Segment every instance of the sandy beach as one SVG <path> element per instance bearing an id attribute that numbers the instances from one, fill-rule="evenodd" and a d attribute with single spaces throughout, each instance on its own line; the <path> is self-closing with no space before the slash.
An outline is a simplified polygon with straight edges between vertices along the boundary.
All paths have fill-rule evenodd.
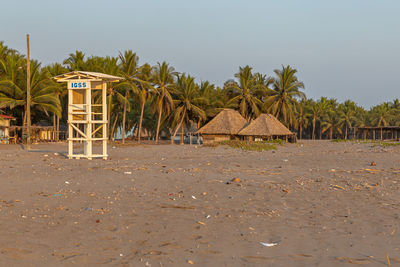
<path id="1" fill-rule="evenodd" d="M 400 174 L 400 146 L 383 147 L 368 143 L 355 144 L 351 142 L 335 143 L 327 141 L 301 141 L 296 144 L 287 144 L 271 151 L 252 152 L 220 146 L 216 148 L 190 145 L 109 145 L 110 160 L 68 160 L 65 156 L 68 147 L 64 143 L 34 145 L 34 151 L 28 152 L 18 145 L 0 145 L 0 266 L 229 266 L 351 266 L 355 265 L 382 266 L 396 266 L 400 264 L 399 192 Z"/>

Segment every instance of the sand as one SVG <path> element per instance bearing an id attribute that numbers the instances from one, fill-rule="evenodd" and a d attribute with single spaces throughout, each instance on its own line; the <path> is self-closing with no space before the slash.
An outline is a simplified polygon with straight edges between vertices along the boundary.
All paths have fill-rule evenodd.
<path id="1" fill-rule="evenodd" d="M 17 145 L 0 145 L 0 266 L 312 266 L 350 266 L 354 265 L 387 266 L 388 258 L 393 266 L 400 264 L 400 196 L 399 192 L 400 174 L 400 147 L 383 147 L 370 144 L 336 143 L 325 141 L 303 141 L 298 143 L 280 146 L 277 151 L 249 152 L 223 147 L 212 148 L 192 145 L 171 145 L 109 146 L 110 160 L 69 160 L 65 158 L 67 147 L 64 143 L 34 145 L 35 151 L 28 152 Z"/>

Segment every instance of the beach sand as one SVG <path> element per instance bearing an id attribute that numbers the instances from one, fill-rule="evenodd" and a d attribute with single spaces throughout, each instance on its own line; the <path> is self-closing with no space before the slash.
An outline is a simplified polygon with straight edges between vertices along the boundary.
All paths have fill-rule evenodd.
<path id="1" fill-rule="evenodd" d="M 298 144 L 280 145 L 276 151 L 251 152 L 225 147 L 214 148 L 191 145 L 109 145 L 110 160 L 69 160 L 65 158 L 67 147 L 66 143 L 33 145 L 34 151 L 29 152 L 16 145 L 0 145 L 0 266 L 248 266 L 351 266 L 355 265 L 388 266 L 388 257 L 393 267 L 400 264 L 400 147 L 382 147 L 371 144 L 337 143 L 326 141 L 301 141 Z M 238 177 L 241 182 L 230 182 Z"/>

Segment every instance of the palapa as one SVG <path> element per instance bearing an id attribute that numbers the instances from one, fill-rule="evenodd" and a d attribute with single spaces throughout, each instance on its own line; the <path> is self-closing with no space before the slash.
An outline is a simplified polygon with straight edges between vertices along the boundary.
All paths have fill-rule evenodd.
<path id="1" fill-rule="evenodd" d="M 277 118 L 270 114 L 261 114 L 258 118 L 254 120 L 237 134 L 241 136 L 264 137 L 276 137 L 280 136 L 291 137 L 296 135 L 283 125 Z"/>
<path id="2" fill-rule="evenodd" d="M 239 112 L 231 109 L 224 109 L 215 117 L 208 123 L 198 130 L 198 133 L 203 134 L 212 134 L 231 135 L 235 135 L 246 125 L 247 121 L 241 116 Z"/>
<path id="3" fill-rule="evenodd" d="M 246 119 L 241 116 L 239 112 L 231 109 L 224 109 L 215 117 L 208 123 L 198 130 L 197 132 L 203 136 L 203 143 L 211 143 L 217 141 L 229 140 L 237 138 L 238 133 L 247 123 Z"/>

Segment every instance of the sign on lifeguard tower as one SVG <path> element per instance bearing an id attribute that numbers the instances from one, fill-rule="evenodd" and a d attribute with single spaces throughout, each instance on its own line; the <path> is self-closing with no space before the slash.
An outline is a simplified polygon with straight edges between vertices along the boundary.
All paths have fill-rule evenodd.
<path id="1" fill-rule="evenodd" d="M 100 158 L 107 159 L 107 123 L 107 82 L 117 82 L 124 78 L 95 72 L 76 71 L 53 77 L 58 82 L 68 82 L 68 158 L 86 158 L 90 160 L 93 158 Z M 102 152 L 94 153 L 93 148 L 93 144 L 96 140 L 102 142 Z M 78 143 L 83 143 L 83 153 L 73 153 Z"/>

